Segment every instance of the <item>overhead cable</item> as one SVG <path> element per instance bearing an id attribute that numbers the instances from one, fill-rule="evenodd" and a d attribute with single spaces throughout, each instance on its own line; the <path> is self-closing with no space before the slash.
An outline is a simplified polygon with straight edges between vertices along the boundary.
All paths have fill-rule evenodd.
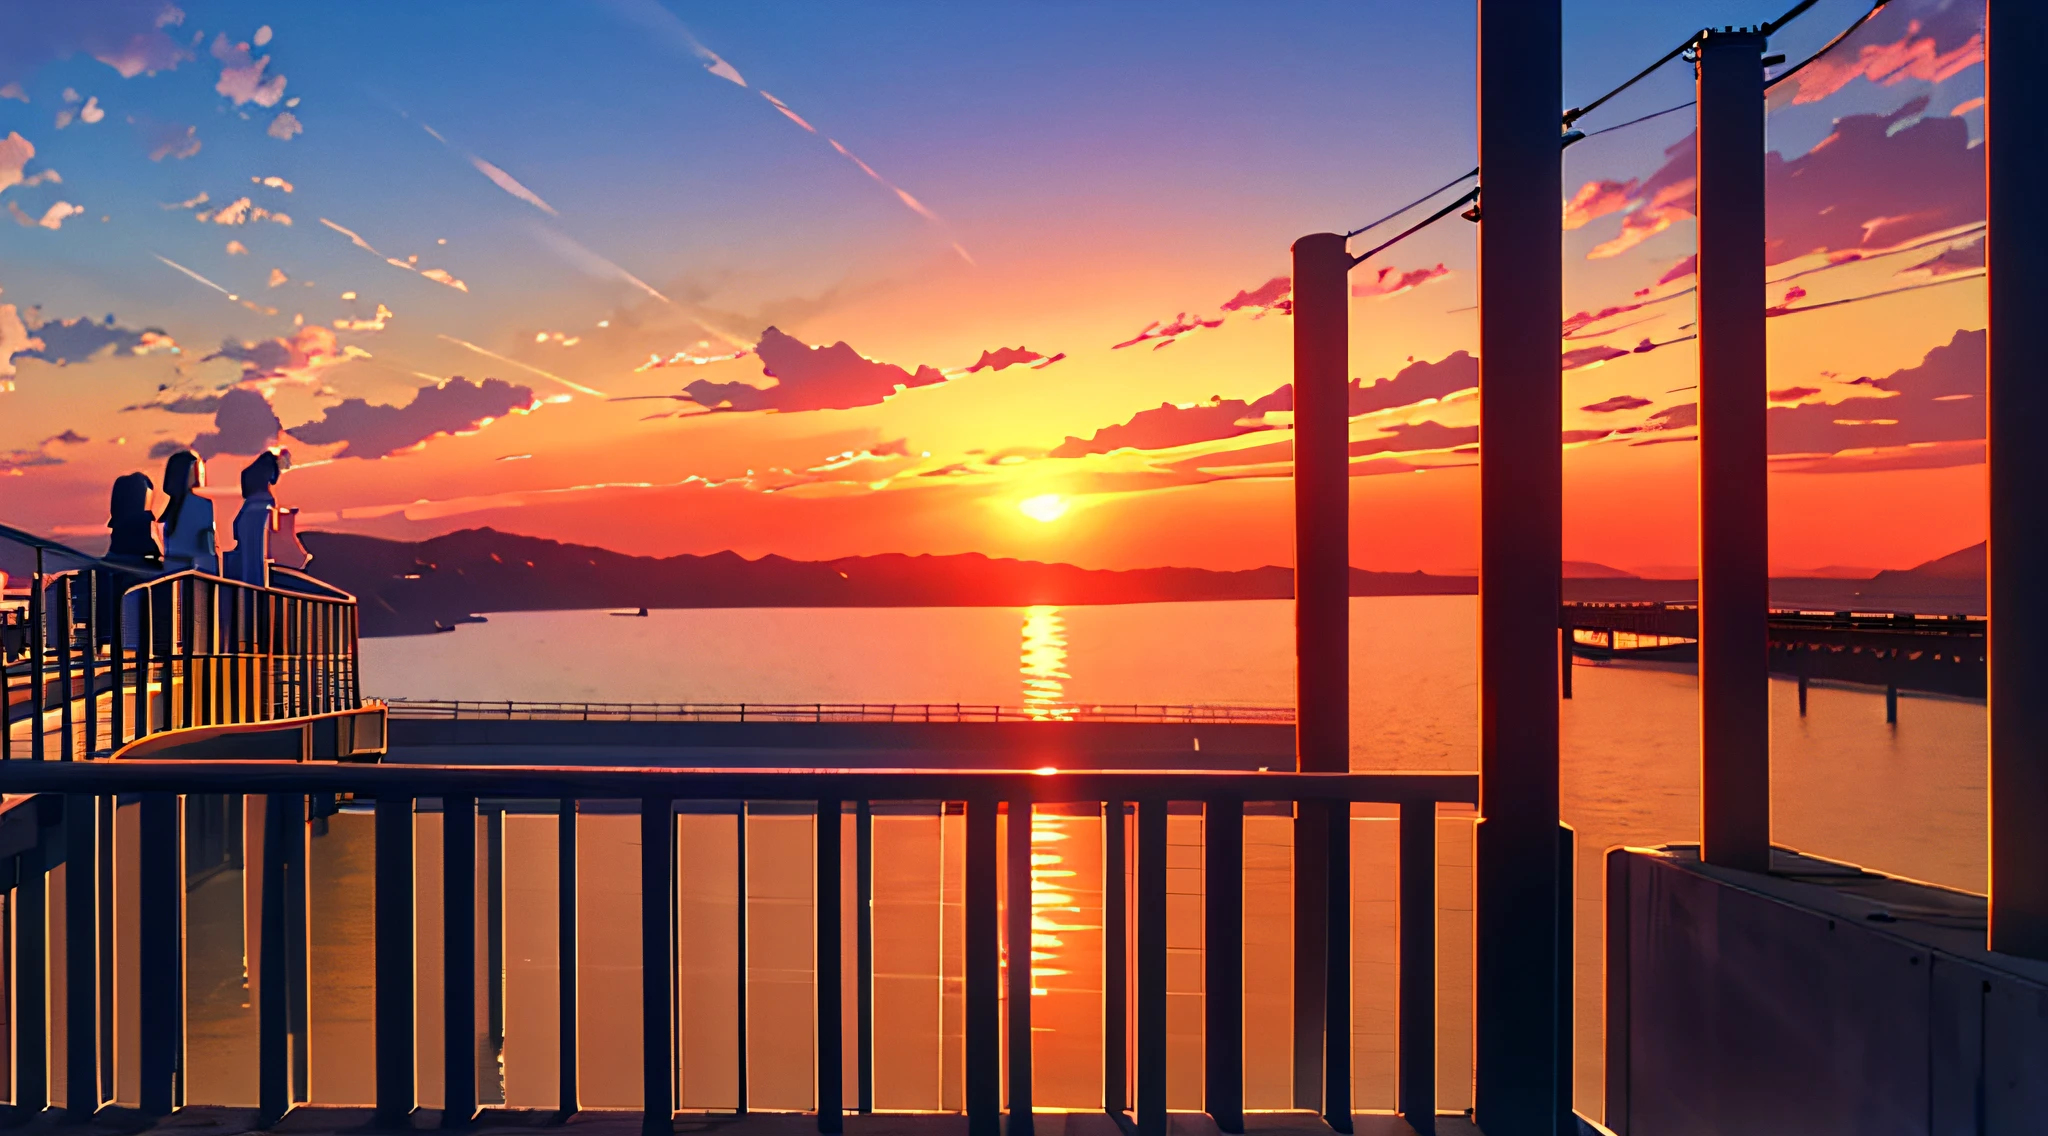
<path id="1" fill-rule="evenodd" d="M 1477 176 L 1480 171 L 1476 168 L 1459 176 L 1379 219 L 1345 233 L 1344 236 L 1347 240 L 1379 226 L 1424 203 L 1461 182 Z"/>
<path id="2" fill-rule="evenodd" d="M 1387 249 L 1441 219 L 1460 207 L 1477 199 L 1480 193 L 1479 187 L 1474 188 L 1423 220 L 1401 233 L 1366 252 L 1351 258 L 1350 264 L 1354 266 Z"/>
<path id="3" fill-rule="evenodd" d="M 1811 55 L 1792 67 L 1767 80 L 1765 87 L 1767 92 L 1785 80 L 1791 77 L 1833 50 L 1881 10 L 1890 0 L 1875 0 L 1870 9 Z"/>
<path id="4" fill-rule="evenodd" d="M 1569 140 L 1574 142 L 1601 135 L 1654 119 L 1674 112 L 1696 106 L 1695 100 L 1687 100 L 1686 102 L 1641 116 L 1637 118 L 1586 133 Z"/>
<path id="5" fill-rule="evenodd" d="M 1940 279 L 1814 304 L 1795 307 L 1783 307 L 1767 310 L 1766 315 L 1779 316 L 1817 310 L 1925 289 L 1965 280 L 1980 279 L 1986 274 L 1980 271 L 1955 274 Z"/>

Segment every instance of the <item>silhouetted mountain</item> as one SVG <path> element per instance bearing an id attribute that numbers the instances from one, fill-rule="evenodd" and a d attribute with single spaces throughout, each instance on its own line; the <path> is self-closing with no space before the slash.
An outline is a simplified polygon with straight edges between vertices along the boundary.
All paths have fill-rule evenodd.
<path id="1" fill-rule="evenodd" d="M 1773 607 L 1831 611 L 1912 612 L 1927 614 L 1983 614 L 1985 610 L 1985 546 L 1981 543 L 1907 570 L 1884 570 L 1866 579 L 1809 576 L 1773 578 L 1770 582 L 1770 601 Z M 1600 602 L 1691 602 L 1697 598 L 1696 580 L 1581 576 L 1573 578 L 1568 565 L 1563 594 L 1566 600 Z"/>
<path id="2" fill-rule="evenodd" d="M 313 557 L 310 572 L 360 598 L 364 635 L 420 634 L 474 619 L 477 612 L 620 608 L 1078 605 L 1203 600 L 1292 598 L 1293 571 L 1275 565 L 1240 572 L 1166 567 L 1116 571 L 964 554 L 943 556 L 891 554 L 812 562 L 771 555 L 749 560 L 729 551 L 707 556 L 642 557 L 484 529 L 461 531 L 414 543 L 339 533 L 307 532 L 300 536 Z M 1353 568 L 1352 595 L 1473 594 L 1474 577 L 1371 572 Z"/>
<path id="3" fill-rule="evenodd" d="M 1935 582 L 1974 581 L 1981 585 L 1987 575 L 1987 545 L 1983 542 L 1974 545 L 1906 570 L 1887 570 L 1877 573 L 1872 582 L 1910 582 L 1909 586 Z"/>
<path id="4" fill-rule="evenodd" d="M 1565 560 L 1562 565 L 1563 578 L 1568 580 L 1587 579 L 1638 579 L 1637 574 L 1596 562 L 1587 561 Z"/>

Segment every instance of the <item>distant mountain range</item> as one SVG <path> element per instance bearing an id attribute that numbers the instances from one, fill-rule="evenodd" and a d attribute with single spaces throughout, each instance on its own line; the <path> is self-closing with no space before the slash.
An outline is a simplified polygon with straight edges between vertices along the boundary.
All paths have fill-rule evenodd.
<path id="1" fill-rule="evenodd" d="M 772 555 L 750 560 L 730 551 L 704 556 L 643 557 L 481 528 L 410 543 L 327 531 L 302 533 L 313 574 L 359 597 L 364 635 L 426 634 L 501 611 L 627 608 L 985 606 L 1065 605 L 1292 598 L 1293 569 L 1275 566 L 1235 571 L 1167 567 L 1118 571 L 964 554 L 938 556 L 890 554 L 805 562 Z M 1881 573 L 1869 580 L 1789 578 L 1772 581 L 1773 604 L 1835 610 L 1983 611 L 1982 544 L 1914 569 Z M 1565 597 L 1576 600 L 1687 600 L 1697 594 L 1694 581 L 1646 579 L 1601 565 L 1572 561 L 1566 568 Z M 1352 568 L 1353 596 L 1475 594 L 1473 576 L 1376 572 Z"/>
<path id="2" fill-rule="evenodd" d="M 704 556 L 644 557 L 484 529 L 464 530 L 416 543 L 315 531 L 299 534 L 313 557 L 309 572 L 359 597 L 365 635 L 421 634 L 473 620 L 477 612 L 620 608 L 1000 606 L 1112 604 L 1172 601 L 1292 598 L 1293 571 L 1276 565 L 1236 572 L 1170 567 L 1116 571 L 967 554 L 858 556 L 826 561 L 800 561 L 772 555 L 750 560 L 730 551 Z M 1353 568 L 1352 595 L 1473 594 L 1475 577 L 1374 572 Z"/>

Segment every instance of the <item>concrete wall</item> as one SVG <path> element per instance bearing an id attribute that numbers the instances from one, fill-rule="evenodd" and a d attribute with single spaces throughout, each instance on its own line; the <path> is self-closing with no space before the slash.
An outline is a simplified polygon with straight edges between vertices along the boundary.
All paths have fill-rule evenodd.
<path id="1" fill-rule="evenodd" d="M 1982 951 L 1982 899 L 1779 851 L 1771 876 L 1706 868 L 1689 849 L 1616 849 L 1608 860 L 1607 1125 L 1622 1136 L 1797 1132 L 1804 1135 L 2048 1133 L 2048 966 Z"/>

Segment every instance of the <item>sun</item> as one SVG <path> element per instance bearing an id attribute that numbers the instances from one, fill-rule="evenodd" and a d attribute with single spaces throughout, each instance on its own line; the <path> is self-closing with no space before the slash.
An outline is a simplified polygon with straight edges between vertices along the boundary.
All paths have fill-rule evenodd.
<path id="1" fill-rule="evenodd" d="M 1069 499 L 1058 494 L 1044 494 L 1019 501 L 1017 507 L 1023 515 L 1043 523 L 1050 523 L 1057 520 L 1067 512 L 1070 506 Z"/>

